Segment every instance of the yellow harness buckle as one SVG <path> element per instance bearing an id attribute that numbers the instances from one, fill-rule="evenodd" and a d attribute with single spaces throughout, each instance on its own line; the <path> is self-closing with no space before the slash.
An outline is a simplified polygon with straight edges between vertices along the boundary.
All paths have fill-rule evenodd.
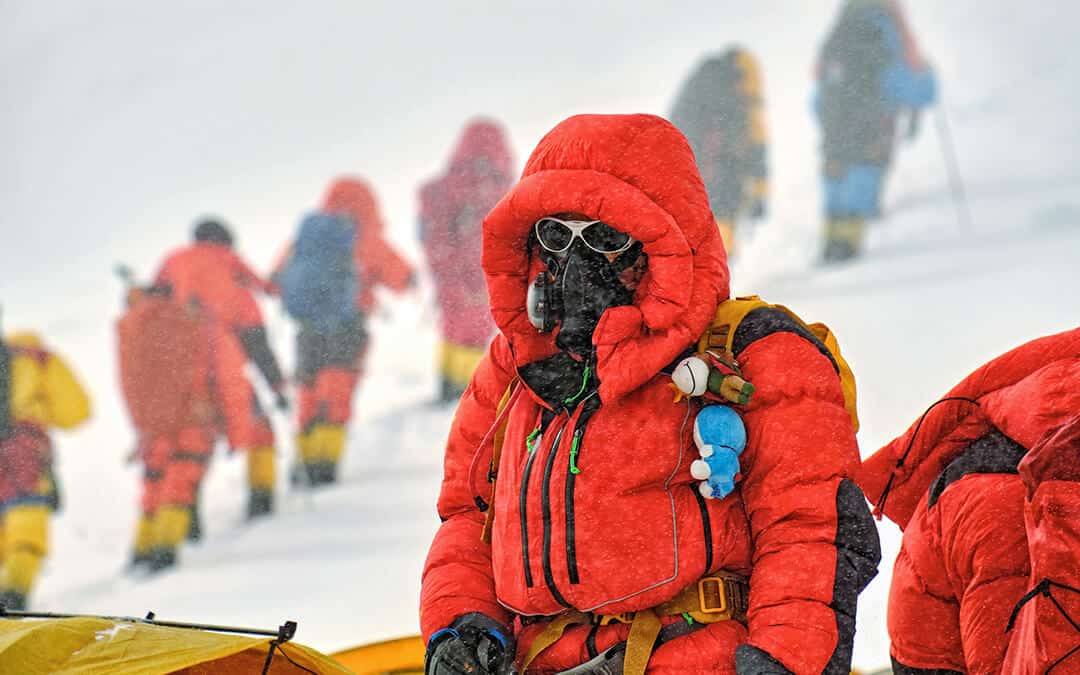
<path id="1" fill-rule="evenodd" d="M 725 584 L 725 579 L 721 577 L 704 577 L 698 581 L 698 597 L 700 605 L 699 611 L 708 614 L 730 614 L 730 609 Z"/>
<path id="2" fill-rule="evenodd" d="M 596 622 L 601 626 L 606 626 L 612 623 L 632 624 L 636 615 L 636 612 L 625 612 L 619 614 L 599 615 Z"/>

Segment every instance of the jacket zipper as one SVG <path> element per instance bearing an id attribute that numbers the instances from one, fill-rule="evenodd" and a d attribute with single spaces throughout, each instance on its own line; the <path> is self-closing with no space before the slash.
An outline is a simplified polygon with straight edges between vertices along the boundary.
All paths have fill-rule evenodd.
<path id="1" fill-rule="evenodd" d="M 543 479 L 541 486 L 543 533 L 542 567 L 545 581 L 555 601 L 565 607 L 569 607 L 569 604 L 556 587 L 551 565 L 551 550 L 552 528 L 550 498 L 550 481 L 552 472 L 565 426 L 564 424 L 557 433 L 551 447 L 545 464 Z"/>
<path id="2" fill-rule="evenodd" d="M 523 473 L 519 495 L 519 519 L 521 534 L 522 561 L 525 581 L 527 588 L 532 588 L 534 584 L 530 561 L 528 537 L 528 525 L 527 508 L 529 483 L 534 461 L 542 446 L 544 433 L 551 420 L 541 413 L 539 424 L 525 440 L 528 457 Z"/>
<path id="3" fill-rule="evenodd" d="M 705 499 L 698 490 L 696 484 L 691 484 L 687 486 L 695 497 L 701 516 L 705 546 L 705 569 L 706 573 L 712 572 L 713 556 L 712 531 L 709 511 Z"/>
<path id="4" fill-rule="evenodd" d="M 569 582 L 573 584 L 579 584 L 579 576 L 576 555 L 576 542 L 575 509 L 574 504 L 576 475 L 581 472 L 577 465 L 584 429 L 578 427 L 574 432 L 570 455 L 567 465 L 567 472 L 565 494 L 566 511 L 565 522 L 566 555 L 567 559 Z"/>
<path id="5" fill-rule="evenodd" d="M 537 452 L 530 448 L 528 452 L 529 456 L 523 474 L 519 499 L 521 542 L 522 560 L 526 585 L 529 589 L 534 587 L 530 564 L 529 555 L 527 513 L 527 497 L 530 475 Z"/>

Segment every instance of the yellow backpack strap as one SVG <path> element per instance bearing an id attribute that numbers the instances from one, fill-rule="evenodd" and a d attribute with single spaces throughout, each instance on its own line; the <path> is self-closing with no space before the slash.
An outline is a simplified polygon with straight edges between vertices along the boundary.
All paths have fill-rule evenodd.
<path id="1" fill-rule="evenodd" d="M 492 528 L 495 515 L 495 506 L 494 502 L 496 483 L 498 474 L 505 435 L 509 419 L 509 414 L 503 414 L 512 397 L 514 391 L 520 379 L 516 376 L 512 378 L 498 404 L 495 417 L 498 424 L 493 436 L 493 446 L 492 457 L 488 475 L 491 486 L 491 495 L 481 534 L 481 540 L 485 543 L 491 543 Z"/>
<path id="2" fill-rule="evenodd" d="M 838 367 L 845 404 L 853 423 L 854 431 L 858 431 L 860 426 L 857 409 L 857 390 L 855 376 L 849 365 L 843 357 L 836 337 L 825 324 L 819 322 L 807 325 L 808 329 L 822 342 L 833 356 Z"/>
<path id="3" fill-rule="evenodd" d="M 718 306 L 713 322 L 699 340 L 698 349 L 699 353 L 710 352 L 726 359 L 734 359 L 733 342 L 738 327 L 750 312 L 761 307 L 768 307 L 781 310 L 818 339 L 832 357 L 836 365 L 844 397 L 845 407 L 849 413 L 855 430 L 860 429 L 857 410 L 857 391 L 854 375 L 849 365 L 843 357 L 836 337 L 826 325 L 821 323 L 808 324 L 794 312 L 785 306 L 767 303 L 758 296 L 753 295 L 730 299 L 723 302 Z"/>
<path id="4" fill-rule="evenodd" d="M 773 305 L 778 309 L 782 310 L 812 333 L 825 347 L 832 356 L 836 365 L 841 384 L 846 409 L 850 415 L 855 432 L 859 430 L 859 422 L 857 408 L 857 391 L 854 373 L 842 355 L 838 341 L 829 327 L 820 321 L 809 325 L 790 309 L 782 305 Z"/>
<path id="5" fill-rule="evenodd" d="M 769 306 L 759 296 L 753 295 L 724 300 L 718 307 L 713 322 L 700 339 L 698 345 L 698 351 L 702 353 L 711 351 L 725 359 L 733 359 L 732 346 L 736 329 L 749 312 L 760 307 Z"/>

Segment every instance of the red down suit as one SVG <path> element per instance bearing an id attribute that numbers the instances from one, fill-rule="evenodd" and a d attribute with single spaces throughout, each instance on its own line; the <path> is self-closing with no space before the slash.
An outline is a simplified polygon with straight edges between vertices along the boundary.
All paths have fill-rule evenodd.
<path id="1" fill-rule="evenodd" d="M 877 536 L 862 494 L 852 481 L 859 464 L 856 440 L 834 365 L 825 350 L 783 313 L 764 307 L 741 323 L 734 348 L 746 376 L 758 389 L 751 403 L 740 410 L 749 436 L 737 492 L 722 501 L 702 499 L 688 468 L 696 453 L 688 424 L 696 403 L 675 403 L 664 367 L 694 344 L 730 291 L 726 258 L 688 142 L 670 123 L 650 115 L 581 115 L 565 120 L 543 138 L 525 167 L 522 179 L 484 220 L 483 260 L 494 318 L 500 330 L 461 400 L 450 434 L 438 511 L 443 520 L 424 566 L 420 622 L 425 639 L 465 613 L 482 612 L 515 630 L 519 658 L 552 617 L 569 608 L 606 615 L 641 610 L 665 602 L 709 572 L 721 570 L 750 577 L 748 621 L 722 621 L 660 646 L 649 660 L 649 673 L 736 672 L 736 648 L 740 651 L 738 672 L 848 673 L 857 593 L 876 572 Z M 535 220 L 563 212 L 601 220 L 641 241 L 649 263 L 632 305 L 608 308 L 593 333 L 600 405 L 583 424 L 581 408 L 554 407 L 536 392 L 547 360 L 559 357 L 552 335 L 537 333 L 526 316 L 527 287 L 542 266 L 527 244 Z M 574 626 L 533 661 L 528 672 L 554 672 L 577 665 L 628 636 L 629 625 Z M 507 421 L 495 495 L 486 481 L 497 405 L 516 374 L 523 385 L 504 409 Z M 492 544 L 480 540 L 485 517 L 476 500 L 493 502 Z M 542 431 L 530 454 L 526 441 L 536 428 Z M 571 470 L 571 437 L 578 474 Z"/>
<path id="2" fill-rule="evenodd" d="M 513 179 L 511 155 L 504 131 L 495 123 L 487 120 L 475 120 L 466 127 L 454 151 L 444 174 L 424 185 L 420 192 L 420 214 L 421 240 L 435 283 L 441 314 L 442 337 L 456 345 L 484 348 L 496 331 L 488 307 L 486 286 L 481 265 L 481 221 L 510 187 Z"/>
<path id="3" fill-rule="evenodd" d="M 259 405 L 254 389 L 245 372 L 245 365 L 250 358 L 263 374 L 270 387 L 277 391 L 284 387 L 284 379 L 266 343 L 263 321 L 253 290 L 266 290 L 266 286 L 229 246 L 211 242 L 196 242 L 170 254 L 162 265 L 154 283 L 171 286 L 173 299 L 182 304 L 197 303 L 205 320 L 210 343 L 212 385 L 214 400 L 231 448 L 246 450 L 274 445 L 274 434 L 268 418 Z"/>
<path id="4" fill-rule="evenodd" d="M 373 189 L 366 180 L 356 177 L 343 177 L 332 181 L 319 208 L 322 212 L 347 216 L 356 228 L 353 257 L 357 280 L 356 304 L 359 316 L 355 323 L 331 334 L 321 334 L 317 331 L 302 328 L 297 337 L 298 423 L 302 430 L 309 430 L 317 423 L 345 426 L 353 416 L 352 399 L 362 374 L 368 345 L 367 317 L 379 308 L 375 288 L 383 286 L 397 293 L 405 291 L 412 282 L 414 271 L 407 261 L 390 245 L 385 236 L 385 226 Z M 282 267 L 290 255 L 291 246 L 276 266 L 275 275 Z"/>
<path id="5" fill-rule="evenodd" d="M 1080 451 L 1077 446 L 1080 429 L 1080 328 L 1033 341 L 992 360 L 961 381 L 904 434 L 866 460 L 859 482 L 883 513 L 904 528 L 902 547 L 894 567 L 887 613 L 894 672 L 1044 673 L 1080 673 L 1080 633 L 1068 621 L 1080 621 L 1080 590 L 1080 573 L 1077 562 L 1080 551 Z M 1024 602 L 1025 592 L 1046 587 L 1050 595 L 1037 592 Z M 1072 477 L 1053 467 L 1072 467 Z"/>

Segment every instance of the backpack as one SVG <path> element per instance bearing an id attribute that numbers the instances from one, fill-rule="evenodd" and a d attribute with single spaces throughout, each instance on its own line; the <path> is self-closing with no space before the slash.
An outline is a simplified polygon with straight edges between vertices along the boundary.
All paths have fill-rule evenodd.
<path id="1" fill-rule="evenodd" d="M 205 330 L 200 320 L 190 315 L 186 309 L 168 298 L 143 297 L 122 316 L 117 325 L 118 353 L 121 386 L 133 424 L 140 433 L 152 435 L 173 435 L 192 422 L 196 400 L 205 383 L 200 381 L 205 374 L 209 345 Z"/>
<path id="2" fill-rule="evenodd" d="M 844 397 L 845 406 L 851 418 L 855 431 L 859 430 L 856 383 L 853 372 L 841 354 L 837 339 L 826 325 L 822 323 L 808 324 L 786 307 L 765 302 L 758 296 L 752 295 L 725 300 L 718 307 L 713 322 L 699 340 L 698 352 L 714 352 L 725 358 L 729 358 L 732 353 L 732 345 L 738 326 L 751 311 L 763 307 L 768 307 L 781 310 L 804 328 L 825 347 L 831 356 L 837 371 Z"/>
<path id="3" fill-rule="evenodd" d="M 880 120 L 888 111 L 881 93 L 882 79 L 893 58 L 877 20 L 884 11 L 876 2 L 854 4 L 844 9 L 832 29 L 821 50 L 818 65 L 818 114 L 827 138 L 851 139 L 857 145 L 862 145 L 882 135 Z"/>
<path id="4" fill-rule="evenodd" d="M 292 317 L 316 330 L 330 331 L 356 318 L 357 311 L 355 303 L 358 290 L 357 273 L 353 256 L 355 226 L 346 217 L 316 212 L 303 217 L 288 261 L 276 279 L 286 311 Z"/>

